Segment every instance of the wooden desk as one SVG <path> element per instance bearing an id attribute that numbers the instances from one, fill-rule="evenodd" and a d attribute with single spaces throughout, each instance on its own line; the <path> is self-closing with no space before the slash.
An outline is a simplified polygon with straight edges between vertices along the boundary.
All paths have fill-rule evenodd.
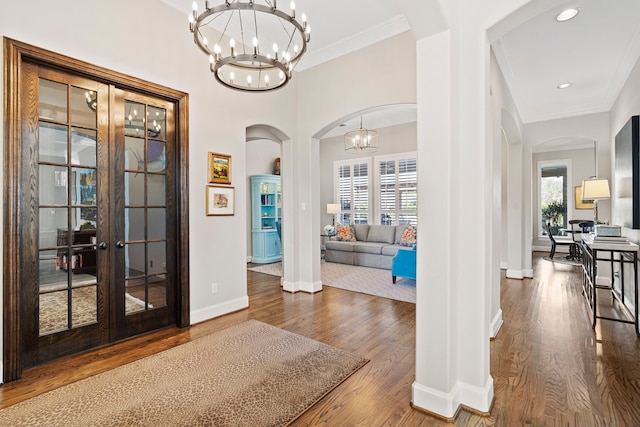
<path id="1" fill-rule="evenodd" d="M 583 233 L 581 241 L 583 274 L 583 292 L 591 310 L 592 316 L 592 327 L 595 328 L 597 319 L 601 319 L 634 324 L 636 335 L 640 336 L 638 309 L 638 268 L 637 263 L 639 246 L 631 242 L 602 243 L 593 241 L 591 235 Z M 598 315 L 597 296 L 597 289 L 609 289 L 613 297 L 618 300 L 631 319 L 614 318 Z M 625 304 L 625 295 L 624 264 L 632 264 L 633 271 L 634 303 L 634 311 L 633 314 Z M 612 275 L 610 286 L 596 285 L 597 269 L 597 261 L 605 261 L 610 262 Z M 620 290 L 615 289 L 615 277 L 612 272 L 615 262 L 620 264 Z M 609 253 L 609 258 L 597 257 L 600 252 Z"/>

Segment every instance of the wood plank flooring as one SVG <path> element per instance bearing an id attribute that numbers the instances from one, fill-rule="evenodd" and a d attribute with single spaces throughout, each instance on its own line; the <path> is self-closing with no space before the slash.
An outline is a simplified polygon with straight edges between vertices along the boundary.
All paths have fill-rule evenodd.
<path id="1" fill-rule="evenodd" d="M 325 397 L 295 422 L 296 426 L 324 425 L 331 426 L 547 426 L 640 426 L 640 340 L 636 338 L 632 325 L 606 321 L 598 322 L 595 332 L 591 329 L 586 305 L 581 294 L 581 273 L 578 267 L 549 263 L 536 254 L 533 279 L 501 281 L 504 325 L 497 338 L 491 342 L 491 371 L 494 379 L 495 403 L 490 416 L 484 417 L 462 410 L 454 423 L 447 423 L 411 408 L 410 404 L 415 362 L 415 305 L 326 287 L 319 294 L 290 294 L 281 291 L 278 277 L 248 271 L 250 308 L 199 324 L 185 330 L 170 328 L 28 370 L 21 380 L 0 386 L 0 407 L 11 405 L 44 392 L 203 336 L 247 319 L 256 319 L 369 358 L 370 362 Z"/>

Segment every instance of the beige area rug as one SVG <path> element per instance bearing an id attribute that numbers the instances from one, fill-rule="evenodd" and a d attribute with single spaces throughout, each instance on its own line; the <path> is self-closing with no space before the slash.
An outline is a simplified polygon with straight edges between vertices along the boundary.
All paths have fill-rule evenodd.
<path id="1" fill-rule="evenodd" d="M 7 408 L 0 410 L 0 426 L 256 426 L 280 426 L 287 425 L 366 363 L 367 359 L 255 320 L 249 320 L 207 336 L 112 370 L 60 388 Z"/>
<path id="2" fill-rule="evenodd" d="M 416 280 L 398 277 L 396 284 L 393 284 L 390 270 L 355 266 L 323 261 L 321 265 L 321 277 L 323 285 L 402 301 L 416 303 Z M 282 262 L 247 268 L 253 271 L 282 277 Z"/>
<path id="3" fill-rule="evenodd" d="M 40 335 L 67 329 L 68 303 L 68 294 L 66 290 L 62 290 L 55 292 L 40 294 L 39 329 Z M 97 322 L 97 315 L 96 304 L 97 298 L 95 285 L 90 287 L 78 288 L 72 290 L 73 305 L 72 316 L 72 326 L 76 327 Z M 125 296 L 125 307 L 126 313 L 133 313 L 145 309 L 144 302 L 134 297 L 127 293 Z M 92 281 L 95 283 L 95 276 Z"/>

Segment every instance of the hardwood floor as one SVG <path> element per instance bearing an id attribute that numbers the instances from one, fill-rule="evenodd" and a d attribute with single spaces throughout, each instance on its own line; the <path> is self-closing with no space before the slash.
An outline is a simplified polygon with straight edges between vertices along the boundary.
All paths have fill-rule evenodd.
<path id="1" fill-rule="evenodd" d="M 491 371 L 494 379 L 495 403 L 489 417 L 484 417 L 462 410 L 453 426 L 640 426 L 640 339 L 636 338 L 632 325 L 606 321 L 599 322 L 594 333 L 590 326 L 586 305 L 581 294 L 581 273 L 578 267 L 551 263 L 536 255 L 534 259 L 535 278 L 529 280 L 501 280 L 504 325 L 497 338 L 491 342 Z M 369 358 L 370 362 L 321 400 L 295 422 L 296 426 L 320 425 L 339 426 L 438 426 L 452 425 L 411 408 L 410 403 L 415 361 L 415 308 L 413 304 L 389 300 L 328 287 L 318 294 L 291 294 L 280 291 L 280 278 L 248 271 L 250 308 L 196 325 L 186 330 L 168 329 L 28 370 L 21 380 L 0 386 L 0 407 L 4 407 L 47 391 L 200 337 L 247 319 L 256 319 Z"/>

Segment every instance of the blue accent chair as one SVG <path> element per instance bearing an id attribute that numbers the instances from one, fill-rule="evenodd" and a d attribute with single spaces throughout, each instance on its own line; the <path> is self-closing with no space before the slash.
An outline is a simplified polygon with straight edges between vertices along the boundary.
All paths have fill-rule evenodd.
<path id="1" fill-rule="evenodd" d="M 391 272 L 394 285 L 397 277 L 402 277 L 416 280 L 416 251 L 417 246 L 414 246 L 413 249 L 399 249 L 397 253 L 392 260 L 392 267 Z"/>

